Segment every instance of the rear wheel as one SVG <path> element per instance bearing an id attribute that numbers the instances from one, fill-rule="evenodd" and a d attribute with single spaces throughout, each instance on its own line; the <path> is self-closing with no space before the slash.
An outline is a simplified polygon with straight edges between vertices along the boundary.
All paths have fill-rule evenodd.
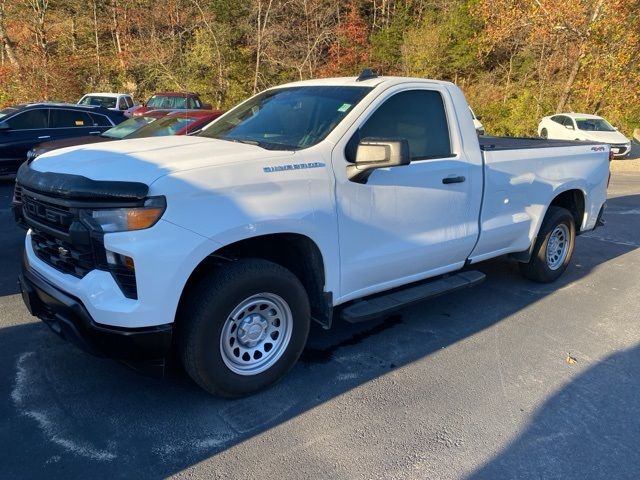
<path id="1" fill-rule="evenodd" d="M 543 128 L 540 133 L 540 137 L 546 139 L 548 138 L 548 132 L 546 128 Z"/>
<path id="2" fill-rule="evenodd" d="M 574 248 L 576 228 L 573 217 L 569 211 L 560 207 L 550 206 L 541 227 L 529 263 L 520 263 L 520 271 L 526 277 L 535 281 L 545 283 L 552 282 L 559 278 L 566 269 L 570 261 Z"/>
<path id="3" fill-rule="evenodd" d="M 181 313 L 179 336 L 179 352 L 185 369 L 197 384 L 212 394 L 227 397 L 245 396 L 271 385 L 287 373 L 300 356 L 306 342 L 310 321 L 309 301 L 305 289 L 295 275 L 279 265 L 261 259 L 247 259 L 230 263 L 204 277 L 190 294 Z"/>

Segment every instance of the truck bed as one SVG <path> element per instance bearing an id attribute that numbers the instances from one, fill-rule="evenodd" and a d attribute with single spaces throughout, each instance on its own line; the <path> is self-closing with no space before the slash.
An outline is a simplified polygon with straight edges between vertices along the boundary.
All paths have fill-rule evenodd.
<path id="1" fill-rule="evenodd" d="M 598 142 L 575 141 L 546 139 L 540 138 L 506 137 L 488 136 L 479 136 L 480 148 L 485 151 L 489 150 L 494 151 L 513 150 L 537 148 L 544 148 L 565 147 L 576 146 L 597 145 Z"/>

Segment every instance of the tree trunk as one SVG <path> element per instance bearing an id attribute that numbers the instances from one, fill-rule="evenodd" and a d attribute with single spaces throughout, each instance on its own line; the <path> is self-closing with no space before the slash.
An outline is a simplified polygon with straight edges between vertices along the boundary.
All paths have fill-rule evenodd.
<path id="1" fill-rule="evenodd" d="M 570 97 L 573 85 L 580 70 L 583 58 L 585 57 L 585 43 L 582 43 L 580 47 L 579 53 L 574 62 L 571 69 L 564 88 L 556 108 L 556 113 L 561 113 L 564 109 Z"/>
<path id="2" fill-rule="evenodd" d="M 99 81 L 101 74 L 100 56 L 99 39 L 98 29 L 97 8 L 97 0 L 93 0 L 93 10 L 94 32 L 95 46 L 96 56 L 97 76 L 97 80 Z"/>
<path id="3" fill-rule="evenodd" d="M 258 83 L 263 44 L 263 38 L 272 4 L 273 0 L 269 0 L 263 20 L 262 15 L 262 0 L 258 0 L 257 32 L 256 60 L 255 65 L 253 88 L 253 94 L 257 93 L 258 89 Z"/>
<path id="4" fill-rule="evenodd" d="M 561 96 L 556 107 L 556 113 L 560 113 L 564 109 L 570 98 L 573 86 L 581 67 L 582 61 L 586 55 L 587 45 L 590 35 L 590 27 L 600 18 L 605 0 L 598 0 L 595 5 L 585 31 L 583 32 L 578 41 L 580 42 L 579 53 L 574 62 L 571 69 Z"/>
<path id="5" fill-rule="evenodd" d="M 15 49 L 15 45 L 9 37 L 5 27 L 5 0 L 0 1 L 0 44 L 8 59 L 11 64 L 16 67 L 20 67 L 17 57 Z"/>

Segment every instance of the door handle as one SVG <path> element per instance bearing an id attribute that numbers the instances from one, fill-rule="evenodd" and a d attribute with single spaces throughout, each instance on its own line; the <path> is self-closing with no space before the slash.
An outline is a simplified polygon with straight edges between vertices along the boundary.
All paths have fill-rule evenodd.
<path id="1" fill-rule="evenodd" d="M 100 131 L 93 131 L 88 133 L 91 135 L 98 134 L 99 134 L 102 132 Z"/>
<path id="2" fill-rule="evenodd" d="M 448 184 L 461 183 L 465 181 L 467 179 L 463 176 L 450 176 L 442 179 L 442 183 L 444 184 Z"/>
<path id="3" fill-rule="evenodd" d="M 44 139 L 48 139 L 51 137 L 49 136 L 40 136 L 37 138 L 41 140 Z"/>

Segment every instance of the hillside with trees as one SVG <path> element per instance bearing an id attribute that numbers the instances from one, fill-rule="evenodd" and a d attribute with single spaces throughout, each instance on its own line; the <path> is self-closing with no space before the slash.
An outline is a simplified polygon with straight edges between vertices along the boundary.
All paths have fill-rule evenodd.
<path id="1" fill-rule="evenodd" d="M 355 75 L 364 67 L 371 67 L 383 74 L 417 76 L 454 81 L 462 88 L 490 134 L 532 135 L 541 116 L 563 110 L 602 114 L 629 135 L 640 123 L 640 0 L 349 0 L 59 0 L 0 0 L 0 106 L 26 101 L 47 100 L 75 101 L 88 91 L 128 91 L 141 100 L 158 90 L 195 90 L 216 107 L 227 108 L 255 92 L 286 81 L 337 75 Z"/>

